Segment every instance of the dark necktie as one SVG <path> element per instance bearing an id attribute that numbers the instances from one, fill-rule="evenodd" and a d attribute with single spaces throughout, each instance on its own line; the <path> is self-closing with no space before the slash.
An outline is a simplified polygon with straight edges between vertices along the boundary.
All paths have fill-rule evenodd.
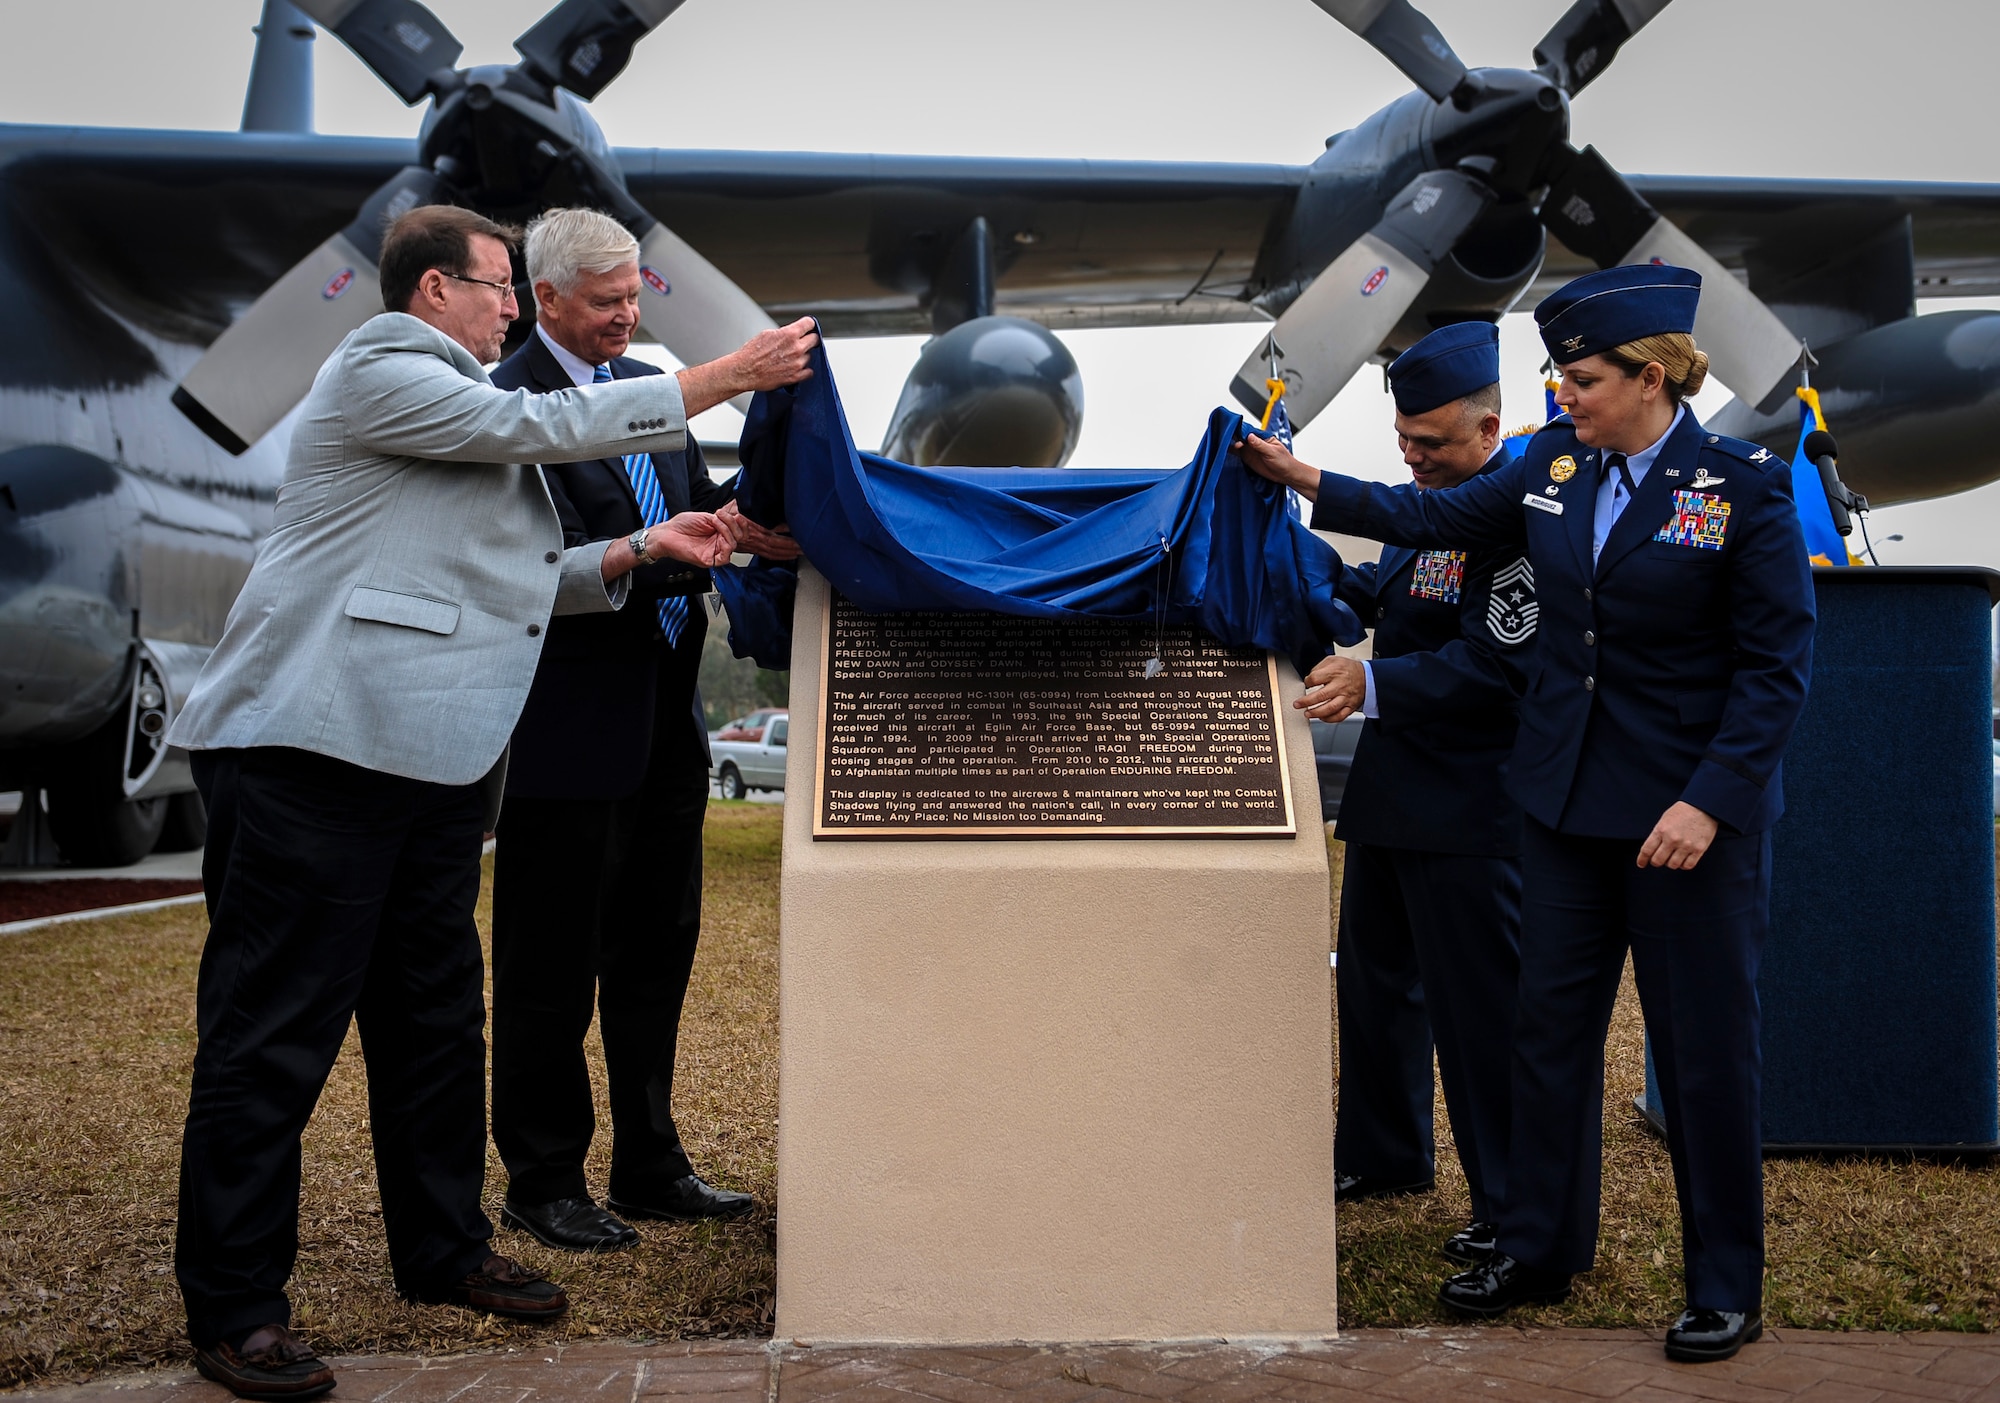
<path id="1" fill-rule="evenodd" d="M 624 455 L 623 463 L 640 509 L 643 524 L 649 527 L 666 523 L 671 515 L 665 506 L 663 493 L 649 453 Z M 688 619 L 688 604 L 685 596 L 675 596 L 655 601 L 662 629 L 670 646 L 677 645 Z M 594 383 L 610 382 L 613 378 L 608 364 L 596 366 L 594 373 Z"/>
<path id="2" fill-rule="evenodd" d="M 1613 453 L 1608 456 L 1606 461 L 1607 471 L 1616 474 L 1613 489 L 1612 522 L 1614 523 L 1635 494 L 1636 486 L 1630 472 L 1628 460 L 1625 454 Z"/>

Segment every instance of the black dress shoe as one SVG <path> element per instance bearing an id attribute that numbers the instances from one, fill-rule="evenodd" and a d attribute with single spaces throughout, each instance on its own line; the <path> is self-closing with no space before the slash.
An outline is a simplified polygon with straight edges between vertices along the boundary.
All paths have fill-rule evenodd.
<path id="1" fill-rule="evenodd" d="M 1448 1239 L 1439 1249 L 1444 1257 L 1467 1267 L 1476 1267 L 1486 1262 L 1494 1251 L 1496 1232 L 1495 1224 L 1484 1222 L 1474 1222 Z"/>
<path id="2" fill-rule="evenodd" d="M 423 1298 L 437 1302 L 456 1304 L 498 1316 L 527 1321 L 548 1321 L 563 1314 L 569 1306 L 563 1289 L 543 1274 L 503 1256 L 490 1254 L 478 1271 L 468 1274 L 436 1295 Z"/>
<path id="3" fill-rule="evenodd" d="M 546 1245 L 561 1250 L 584 1252 L 600 1252 L 630 1248 L 638 1243 L 639 1235 L 629 1225 L 586 1198 L 564 1198 L 542 1205 L 528 1206 L 505 1203 L 501 1216 L 503 1226 L 527 1232 Z"/>
<path id="4" fill-rule="evenodd" d="M 1666 1332 L 1665 1351 L 1669 1359 L 1685 1362 L 1713 1362 L 1730 1359 L 1745 1345 L 1760 1338 L 1763 1328 L 1761 1312 L 1733 1312 L 1689 1307 Z"/>
<path id="5" fill-rule="evenodd" d="M 1558 1302 L 1569 1298 L 1572 1280 L 1570 1273 L 1530 1267 L 1497 1251 L 1483 1264 L 1449 1278 L 1440 1289 L 1440 1299 L 1446 1306 L 1461 1313 L 1478 1316 L 1496 1316 L 1521 1304 Z"/>
<path id="6" fill-rule="evenodd" d="M 644 1220 L 690 1220 L 737 1217 L 748 1213 L 755 1204 L 751 1195 L 715 1189 L 693 1173 L 667 1184 L 664 1189 L 631 1199 L 608 1195 L 606 1206 L 624 1218 Z"/>
<path id="7" fill-rule="evenodd" d="M 1368 1198 L 1387 1197 L 1422 1194 L 1432 1192 L 1435 1186 L 1434 1177 L 1411 1181 L 1395 1181 L 1376 1177 L 1336 1174 L 1336 1203 L 1349 1202 Z"/>
<path id="8" fill-rule="evenodd" d="M 236 1347 L 224 1341 L 196 1350 L 197 1372 L 242 1398 L 280 1403 L 316 1398 L 335 1388 L 334 1373 L 318 1358 L 310 1346 L 286 1326 L 273 1324 L 254 1328 Z"/>

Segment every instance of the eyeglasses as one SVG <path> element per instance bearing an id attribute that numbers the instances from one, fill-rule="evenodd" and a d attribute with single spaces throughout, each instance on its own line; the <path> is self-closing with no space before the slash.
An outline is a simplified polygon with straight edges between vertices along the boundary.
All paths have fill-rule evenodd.
<path id="1" fill-rule="evenodd" d="M 514 288 L 511 283 L 483 280 L 453 273 L 440 269 L 439 271 L 446 277 L 459 281 L 491 288 L 499 292 L 503 300 L 514 293 Z"/>

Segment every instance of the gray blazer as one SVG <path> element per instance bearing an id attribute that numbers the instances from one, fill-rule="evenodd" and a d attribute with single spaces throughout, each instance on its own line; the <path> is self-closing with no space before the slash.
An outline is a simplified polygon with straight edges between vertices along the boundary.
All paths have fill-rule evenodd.
<path id="1" fill-rule="evenodd" d="M 676 376 L 646 376 L 548 394 L 497 390 L 471 354 L 430 325 L 403 313 L 383 313 L 349 335 L 321 369 L 296 421 L 274 521 L 217 644 L 168 736 L 188 750 L 279 745 L 317 752 L 376 770 L 447 785 L 491 780 L 527 696 L 551 613 L 607 612 L 623 606 L 630 578 L 607 587 L 600 574 L 605 541 L 568 549 L 538 464 L 683 449 L 686 421 Z"/>

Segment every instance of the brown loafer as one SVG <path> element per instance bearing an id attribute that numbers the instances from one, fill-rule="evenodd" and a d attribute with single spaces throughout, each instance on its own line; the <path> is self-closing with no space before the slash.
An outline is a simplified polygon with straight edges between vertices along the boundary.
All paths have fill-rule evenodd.
<path id="1" fill-rule="evenodd" d="M 543 1274 L 498 1254 L 487 1256 L 480 1270 L 463 1277 L 449 1292 L 448 1299 L 454 1303 L 495 1315 L 527 1321 L 549 1320 L 561 1315 L 569 1308 L 564 1290 Z"/>
<path id="2" fill-rule="evenodd" d="M 244 1399 L 282 1401 L 313 1399 L 335 1388 L 334 1373 L 297 1334 L 285 1325 L 270 1324 L 255 1329 L 237 1349 L 224 1342 L 196 1350 L 196 1366 L 201 1375 Z"/>

